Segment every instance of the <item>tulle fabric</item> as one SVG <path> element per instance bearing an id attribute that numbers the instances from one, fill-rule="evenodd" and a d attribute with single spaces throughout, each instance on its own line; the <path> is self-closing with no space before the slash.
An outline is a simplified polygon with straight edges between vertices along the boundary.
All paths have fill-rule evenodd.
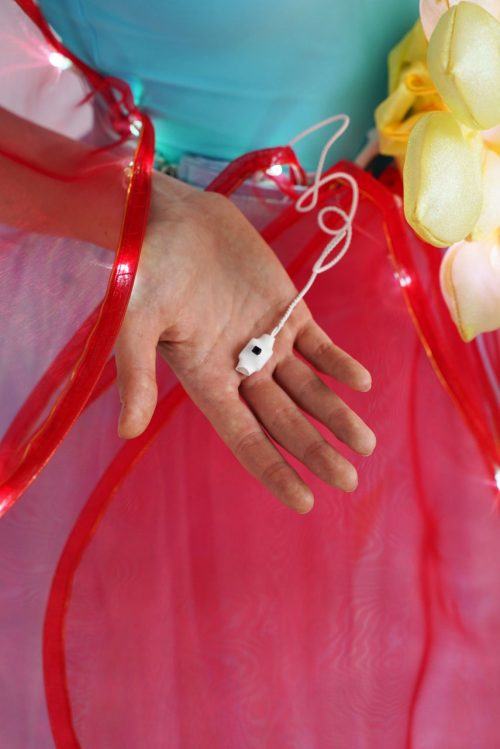
<path id="1" fill-rule="evenodd" d="M 97 483 L 59 561 L 47 609 L 45 649 L 48 706 L 62 745 L 100 746 L 246 747 L 303 746 L 378 747 L 495 747 L 498 737 L 500 603 L 495 595 L 500 558 L 493 475 L 460 414 L 437 379 L 410 318 L 390 263 L 382 211 L 364 194 L 350 254 L 328 281 L 320 283 L 309 301 L 316 318 L 332 336 L 372 369 L 375 384 L 371 397 L 342 393 L 378 432 L 378 451 L 367 461 L 359 459 L 360 489 L 349 498 L 313 480 L 317 506 L 308 517 L 293 516 L 247 476 L 176 384 L 164 364 L 160 364 L 161 405 L 146 436 L 119 449 Z M 291 228 L 282 207 L 276 208 L 278 229 L 265 231 L 299 285 L 321 245 L 312 220 L 301 218 Z M 82 435 L 118 418 L 117 394 L 110 390 L 89 408 L 76 427 Z"/>
<path id="2" fill-rule="evenodd" d="M 4 363 L 0 373 L 3 402 L 0 420 L 0 515 L 8 510 L 46 462 L 82 409 L 109 355 L 131 291 L 147 217 L 150 172 L 153 153 L 153 133 L 149 121 L 128 107 L 127 90 L 122 84 L 93 72 L 64 50 L 31 0 L 20 0 L 20 7 L 11 0 L 2 6 L 2 28 L 0 110 L 0 309 Z M 141 137 L 132 138 L 133 128 Z"/>
<path id="3" fill-rule="evenodd" d="M 38 384 L 69 343 L 75 360 L 101 344 L 102 367 L 93 370 L 94 383 L 79 401 L 80 414 L 37 477 L 19 493 L 0 523 L 0 744 L 11 749 L 164 749 L 326 748 L 353 749 L 496 749 L 500 741 L 497 713 L 500 700 L 500 518 L 497 510 L 498 416 L 494 383 L 499 363 L 498 336 L 483 336 L 478 345 L 461 343 L 439 294 L 439 250 L 424 245 L 403 223 L 397 176 L 388 170 L 380 182 L 350 164 L 341 165 L 357 177 L 361 193 L 352 246 L 340 265 L 317 283 L 308 301 L 316 318 L 334 340 L 370 368 L 375 382 L 371 394 L 351 393 L 331 382 L 379 436 L 376 452 L 368 459 L 355 458 L 361 481 L 356 493 L 346 496 L 308 476 L 316 495 L 315 510 L 303 517 L 290 512 L 246 474 L 182 390 L 163 359 L 158 360 L 160 403 L 146 434 L 126 443 L 115 435 L 120 406 L 111 349 L 123 306 L 114 308 L 114 326 L 99 338 L 74 337 L 94 308 L 105 309 L 114 252 L 83 241 L 6 226 L 2 228 L 1 280 L 11 301 L 1 313 L 6 329 L 1 403 L 4 434 L 8 434 Z M 293 158 L 287 149 L 248 157 L 232 165 L 211 187 L 231 194 L 273 247 L 300 288 L 324 243 L 313 216 L 296 212 L 290 199 L 264 191 L 250 179 L 256 167 Z M 346 203 L 349 191 L 341 183 L 321 195 L 320 205 Z M 49 427 L 58 393 L 47 387 L 39 419 Z M 121 183 L 116 188 L 125 216 L 130 195 Z M 123 240 L 123 227 L 115 236 L 118 252 Z M 16 450 L 9 469 L 18 469 Z"/>

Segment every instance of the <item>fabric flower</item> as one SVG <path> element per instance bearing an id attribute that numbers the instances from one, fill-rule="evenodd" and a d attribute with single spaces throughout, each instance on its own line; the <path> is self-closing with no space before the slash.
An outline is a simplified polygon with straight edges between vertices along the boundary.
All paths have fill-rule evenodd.
<path id="1" fill-rule="evenodd" d="M 446 253 L 441 264 L 440 273 L 441 290 L 451 314 L 461 336 L 465 341 L 469 341 L 482 332 L 492 331 L 500 326 L 500 234 L 497 232 L 476 242 L 464 241 L 452 245 Z"/>
<path id="2" fill-rule="evenodd" d="M 430 75 L 450 111 L 463 123 L 473 129 L 485 130 L 500 124 L 500 22 L 479 5 L 469 2 L 462 2 L 452 7 L 442 16 L 435 28 L 429 41 L 427 59 Z"/>
<path id="3" fill-rule="evenodd" d="M 464 238 L 472 232 L 481 214 L 483 200 L 482 141 L 476 135 L 465 132 L 453 115 L 448 112 L 436 112 L 425 115 L 412 130 L 408 145 L 403 175 L 405 216 L 417 233 L 428 242 L 439 247 L 445 247 Z"/>
<path id="4" fill-rule="evenodd" d="M 379 135 L 381 153 L 396 157 L 401 167 L 403 162 L 409 136 L 414 126 L 423 115 L 432 111 L 447 109 L 430 76 L 426 62 L 428 44 L 422 29 L 421 24 L 418 20 L 411 30 L 391 52 L 388 59 L 389 77 L 389 95 L 375 110 L 375 121 Z"/>
<path id="5" fill-rule="evenodd" d="M 443 14 L 452 7 L 459 4 L 462 0 L 420 0 L 420 17 L 424 33 L 429 40 L 436 25 Z M 473 0 L 474 3 L 490 13 L 495 18 L 500 21 L 500 0 Z"/>
<path id="6" fill-rule="evenodd" d="M 449 247 L 443 259 L 441 271 L 441 290 L 463 340 L 470 340 L 480 333 L 500 328 L 500 94 L 500 0 L 482 0 L 476 3 L 421 0 L 422 19 L 392 52 L 388 63 L 392 74 L 389 97 L 377 108 L 376 119 L 380 134 L 381 152 L 396 157 L 403 170 L 405 216 L 416 232 L 428 242 L 439 247 Z M 414 86 L 416 75 L 420 86 Z"/>

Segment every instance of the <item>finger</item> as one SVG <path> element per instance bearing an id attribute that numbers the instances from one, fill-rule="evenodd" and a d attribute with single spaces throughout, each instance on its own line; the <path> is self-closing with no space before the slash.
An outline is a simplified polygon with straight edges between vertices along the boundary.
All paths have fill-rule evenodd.
<path id="1" fill-rule="evenodd" d="M 367 369 L 352 357 L 340 348 L 336 346 L 318 324 L 311 320 L 298 334 L 295 343 L 295 348 L 301 354 L 321 372 L 332 376 L 337 380 L 358 391 L 368 391 L 371 386 L 371 376 Z"/>
<path id="2" fill-rule="evenodd" d="M 288 395 L 271 379 L 260 378 L 250 384 L 250 379 L 246 380 L 243 395 L 259 420 L 274 439 L 288 451 L 302 462 L 315 474 L 329 484 L 345 491 L 353 491 L 357 486 L 357 470 L 327 442 L 300 411 Z"/>
<path id="3" fill-rule="evenodd" d="M 372 453 L 376 444 L 376 438 L 374 433 L 352 409 L 337 395 L 303 362 L 291 354 L 281 361 L 274 371 L 274 377 L 276 381 L 293 400 L 298 406 L 329 428 L 336 437 L 356 452 L 362 455 L 368 455 Z"/>
<path id="4" fill-rule="evenodd" d="M 314 503 L 314 498 L 310 489 L 293 468 L 289 465 L 264 432 L 261 426 L 249 409 L 240 399 L 236 391 L 234 396 L 227 396 L 221 401 L 216 399 L 209 402 L 202 402 L 199 398 L 194 399 L 224 441 L 244 468 L 259 480 L 269 491 L 286 505 L 300 513 L 310 512 Z"/>
<path id="5" fill-rule="evenodd" d="M 122 407 L 118 424 L 118 436 L 125 438 L 132 438 L 141 434 L 147 427 L 152 417 L 157 403 L 158 391 L 156 379 L 156 348 L 157 340 L 151 330 L 149 334 L 138 317 L 131 315 L 125 319 L 114 347 L 117 371 L 117 381 Z"/>

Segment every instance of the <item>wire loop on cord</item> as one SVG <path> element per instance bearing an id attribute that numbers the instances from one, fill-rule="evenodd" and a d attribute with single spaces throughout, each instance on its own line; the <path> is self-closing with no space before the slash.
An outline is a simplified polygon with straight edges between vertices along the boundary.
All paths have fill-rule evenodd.
<path id="1" fill-rule="evenodd" d="M 322 176 L 323 169 L 328 153 L 333 145 L 343 134 L 349 126 L 350 118 L 345 114 L 339 114 L 319 122 L 296 136 L 287 144 L 291 147 L 312 133 L 334 122 L 341 122 L 341 126 L 327 141 L 321 152 L 316 169 L 312 185 L 299 196 L 295 204 L 295 209 L 303 214 L 315 209 L 318 202 L 320 189 L 329 183 L 341 179 L 347 182 L 352 190 L 352 199 L 350 208 L 348 212 L 336 206 L 326 206 L 318 212 L 317 220 L 319 228 L 327 235 L 332 237 L 314 264 L 309 280 L 288 307 L 279 322 L 271 332 L 271 337 L 275 338 L 284 326 L 295 308 L 313 285 L 318 275 L 334 267 L 345 255 L 350 245 L 352 238 L 352 225 L 359 201 L 359 190 L 356 180 L 350 175 L 344 172 L 335 172 Z M 325 220 L 326 216 L 332 213 L 340 217 L 344 222 L 340 228 L 334 229 L 328 226 Z M 330 255 L 341 244 L 340 250 L 329 262 L 325 262 Z"/>
<path id="2" fill-rule="evenodd" d="M 261 370 L 272 357 L 275 338 L 286 323 L 295 308 L 312 286 L 318 275 L 334 267 L 346 253 L 351 243 L 354 217 L 359 203 L 359 189 L 356 181 L 351 175 L 341 171 L 333 172 L 323 176 L 323 168 L 330 148 L 342 135 L 349 125 L 349 117 L 344 114 L 339 114 L 322 121 L 304 131 L 291 140 L 288 149 L 311 133 L 334 122 L 341 122 L 340 127 L 327 141 L 321 152 L 312 184 L 297 197 L 297 193 L 292 191 L 296 198 L 295 209 L 299 212 L 304 213 L 314 210 L 318 204 L 320 189 L 329 183 L 342 179 L 348 183 L 352 190 L 352 200 L 348 211 L 336 206 L 325 206 L 318 211 L 317 218 L 318 226 L 330 239 L 314 264 L 309 280 L 289 305 L 278 323 L 271 333 L 252 338 L 239 353 L 236 371 L 245 376 L 249 376 Z M 343 222 L 340 228 L 334 229 L 328 226 L 325 219 L 330 213 L 341 218 Z M 341 247 L 336 255 L 328 261 L 329 256 L 337 247 Z M 289 194 L 288 186 L 278 182 L 279 187 Z"/>

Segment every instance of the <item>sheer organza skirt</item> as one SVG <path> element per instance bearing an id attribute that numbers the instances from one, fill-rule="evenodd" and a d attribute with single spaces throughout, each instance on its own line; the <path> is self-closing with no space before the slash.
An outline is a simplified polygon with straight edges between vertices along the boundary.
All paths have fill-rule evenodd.
<path id="1" fill-rule="evenodd" d="M 361 199 L 351 249 L 334 271 L 318 281 L 307 302 L 328 334 L 372 371 L 374 384 L 371 394 L 350 393 L 332 381 L 332 386 L 364 417 L 379 437 L 376 451 L 370 459 L 355 458 L 361 480 L 356 493 L 346 496 L 308 476 L 317 498 L 313 512 L 301 517 L 283 506 L 243 470 L 181 388 L 162 357 L 158 358 L 160 404 L 145 435 L 125 443 L 115 433 L 120 409 L 111 349 L 128 299 L 113 294 L 124 235 L 117 228 L 115 253 L 84 240 L 38 233 L 12 224 L 0 228 L 0 297 L 2 308 L 1 424 L 4 516 L 0 523 L 0 740 L 8 749 L 164 749 L 326 748 L 353 749 L 496 749 L 500 741 L 497 713 L 500 702 L 500 519 L 496 505 L 495 464 L 498 419 L 493 376 L 498 366 L 498 338 L 491 335 L 468 347 L 459 340 L 438 293 L 439 252 L 416 239 L 403 221 L 397 175 L 389 169 L 380 180 L 352 165 L 343 165 L 360 184 Z M 280 257 L 299 288 L 324 244 L 313 215 L 298 215 L 291 200 L 265 181 L 249 176 L 231 195 Z M 59 405 L 75 381 L 83 388 L 71 422 Z M 320 205 L 342 205 L 350 196 L 341 181 L 321 195 Z M 115 189 L 126 218 L 136 188 L 119 183 Z M 116 158 L 122 171 L 131 157 L 140 170 L 140 142 Z M 23 471 L 33 451 L 46 455 L 29 481 Z M 131 251 L 122 280 L 129 290 L 135 259 Z M 44 446 L 44 435 L 58 429 L 56 444 Z M 81 373 L 89 352 L 102 357 Z M 103 316 L 109 327 L 95 328 Z"/>

